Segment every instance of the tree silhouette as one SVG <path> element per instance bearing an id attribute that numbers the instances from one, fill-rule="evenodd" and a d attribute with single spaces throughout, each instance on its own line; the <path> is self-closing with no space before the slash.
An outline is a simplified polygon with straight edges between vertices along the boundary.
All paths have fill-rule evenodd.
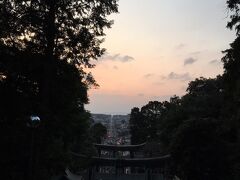
<path id="1" fill-rule="evenodd" d="M 133 144 L 137 144 L 145 142 L 147 138 L 146 124 L 145 120 L 142 115 L 139 109 L 139 108 L 134 107 L 131 111 L 130 119 L 129 121 L 131 137 L 131 143 Z"/>
<path id="2" fill-rule="evenodd" d="M 214 119 L 209 119 L 190 119 L 182 123 L 176 131 L 172 142 L 171 149 L 172 158 L 174 163 L 173 172 L 182 179 L 187 180 L 195 179 L 196 180 L 200 180 L 204 179 L 207 180 L 220 179 L 218 180 L 232 179 L 231 174 L 229 161 L 227 159 L 227 144 L 223 140 L 220 135 L 219 130 L 219 121 Z"/>
<path id="3" fill-rule="evenodd" d="M 103 125 L 101 124 L 103 123 L 97 123 L 93 125 L 90 129 L 90 131 L 95 143 L 99 143 L 100 145 L 102 138 L 104 138 L 107 134 L 107 128 Z"/>
<path id="4" fill-rule="evenodd" d="M 141 108 L 141 112 L 136 108 L 132 109 L 131 117 L 141 117 L 141 121 L 135 119 L 134 127 L 138 127 L 141 122 L 145 122 L 143 128 L 146 136 L 148 136 L 150 141 L 160 142 L 161 146 L 162 153 L 168 153 L 172 155 L 172 164 L 171 171 L 173 175 L 177 175 L 182 179 L 186 180 L 193 179 L 221 179 L 232 178 L 232 167 L 230 158 L 231 154 L 229 143 L 229 139 L 233 140 L 232 132 L 224 124 L 224 120 L 222 116 L 222 108 L 224 107 L 223 78 L 219 76 L 213 79 L 199 78 L 190 82 L 187 90 L 187 94 L 180 98 L 174 95 L 169 101 L 159 102 L 155 101 L 149 103 Z M 142 138 L 141 131 L 137 131 L 131 130 L 134 140 Z"/>
<path id="5" fill-rule="evenodd" d="M 10 46 L 18 47 L 20 49 L 28 49 L 34 52 L 44 54 L 49 57 L 54 55 L 58 59 L 63 59 L 69 62 L 92 67 L 90 60 L 99 58 L 105 50 L 100 48 L 100 44 L 103 42 L 104 30 L 106 28 L 110 28 L 113 22 L 108 20 L 107 19 L 107 15 L 118 12 L 117 4 L 117 0 L 84 0 L 80 1 L 68 0 L 42 0 L 38 1 L 34 0 L 27 0 L 19 1 L 5 0 L 0 2 L 0 15 L 1 19 L 0 24 L 0 35 L 1 43 Z"/>
<path id="6" fill-rule="evenodd" d="M 239 80 L 240 73 L 239 68 L 240 70 L 240 59 L 239 61 L 240 56 L 239 52 L 240 46 L 240 18 L 239 14 L 240 2 L 235 0 L 228 0 L 227 3 L 230 14 L 230 19 L 227 25 L 227 27 L 231 29 L 235 29 L 237 38 L 230 44 L 230 48 L 224 51 L 225 56 L 222 59 L 224 66 L 224 72 L 223 76 L 224 82 L 224 92 L 225 104 L 223 112 L 225 119 L 225 126 L 232 132 L 228 139 L 231 144 L 232 148 L 231 149 L 231 153 L 230 157 L 232 165 L 232 169 L 235 179 L 240 179 L 240 156 L 238 152 L 240 151 L 240 130 L 239 132 L 240 124 L 240 111 L 239 106 L 240 92 L 239 94 L 240 86 L 240 78 Z"/>
<path id="7" fill-rule="evenodd" d="M 34 167 L 37 168 L 35 175 L 37 179 L 47 178 L 55 174 L 62 173 L 67 165 L 70 164 L 69 150 L 74 148 L 75 144 L 80 144 L 84 142 L 88 127 L 88 114 L 84 109 L 84 105 L 87 101 L 87 90 L 86 85 L 83 80 L 83 77 L 75 67 L 63 61 L 56 61 L 57 74 L 53 73 L 54 86 L 51 86 L 51 91 L 48 95 L 49 103 L 43 114 L 42 110 L 40 91 L 40 79 L 42 60 L 43 56 L 22 52 L 10 51 L 14 55 L 4 54 L 1 50 L 1 72 L 4 72 L 4 77 L 0 82 L 0 97 L 1 101 L 0 116 L 0 129 L 2 146 L 1 165 L 3 172 L 1 175 L 2 178 L 11 179 L 26 179 L 30 170 L 29 166 L 29 162 L 31 158 L 32 150 L 32 143 L 34 143 L 34 154 L 37 154 L 34 158 Z M 39 127 L 35 129 L 29 128 L 29 116 L 37 114 L 41 119 Z M 32 141 L 32 131 L 34 131 L 34 140 Z"/>
<path id="8" fill-rule="evenodd" d="M 118 11 L 116 0 L 85 0 L 81 1 L 67 0 L 25 0 L 21 1 L 9 0 L 0 1 L 0 97 L 1 101 L 0 114 L 0 136 L 3 147 L 3 153 L 0 154 L 2 160 L 0 165 L 2 170 L 1 178 L 10 179 L 26 179 L 28 175 L 30 166 L 29 159 L 34 159 L 35 176 L 28 179 L 50 179 L 50 177 L 63 173 L 65 168 L 72 165 L 71 158 L 69 152 L 73 149 L 80 152 L 86 152 L 89 131 L 89 113 L 85 111 L 84 104 L 88 102 L 87 91 L 91 85 L 96 85 L 92 75 L 84 72 L 83 67 L 93 67 L 92 60 L 95 60 L 103 54 L 105 50 L 100 47 L 104 36 L 104 30 L 111 27 L 112 21 L 107 20 L 107 16 Z M 32 129 L 27 127 L 29 116 L 34 114 L 40 116 L 41 122 L 35 133 L 34 140 L 34 149 L 32 154 L 30 151 L 31 147 Z M 35 158 L 30 157 L 34 153 Z"/>

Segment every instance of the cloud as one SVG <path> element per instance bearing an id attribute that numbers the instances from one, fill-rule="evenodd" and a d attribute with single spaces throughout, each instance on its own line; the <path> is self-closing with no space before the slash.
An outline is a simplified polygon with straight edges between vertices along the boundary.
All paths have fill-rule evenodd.
<path id="1" fill-rule="evenodd" d="M 182 90 L 186 91 L 188 87 L 189 86 L 184 85 L 186 86 L 183 86 L 179 89 Z"/>
<path id="2" fill-rule="evenodd" d="M 194 51 L 196 52 L 191 52 L 190 55 L 198 55 L 202 53 L 202 51 Z"/>
<path id="3" fill-rule="evenodd" d="M 114 65 L 116 66 L 113 66 L 113 69 L 118 70 L 118 66 Z"/>
<path id="4" fill-rule="evenodd" d="M 122 57 L 119 57 L 119 58 L 122 62 L 126 62 L 134 60 L 134 58 L 130 56 L 126 55 Z"/>
<path id="5" fill-rule="evenodd" d="M 158 76 L 161 77 L 159 78 L 163 80 L 167 79 L 167 76 L 163 75 Z"/>
<path id="6" fill-rule="evenodd" d="M 192 78 L 189 73 L 177 74 L 179 73 L 171 72 L 167 77 L 167 79 L 171 80 L 175 80 L 188 81 L 192 79 Z"/>
<path id="7" fill-rule="evenodd" d="M 147 79 L 155 75 L 156 74 L 150 73 L 146 74 L 145 73 L 144 78 L 146 78 Z"/>
<path id="8" fill-rule="evenodd" d="M 150 99 L 151 100 L 157 101 L 155 100 L 160 101 L 169 101 L 170 97 L 172 97 L 172 95 L 167 95 L 163 96 L 151 96 Z"/>
<path id="9" fill-rule="evenodd" d="M 105 60 L 118 61 L 123 62 L 123 63 L 132 61 L 135 59 L 131 56 L 127 55 L 122 55 L 119 53 L 112 55 L 108 53 L 107 53 L 101 57 L 100 60 Z"/>
<path id="10" fill-rule="evenodd" d="M 222 62 L 216 59 L 211 61 L 210 60 L 209 64 L 220 64 Z"/>
<path id="11" fill-rule="evenodd" d="M 185 45 L 187 44 L 180 43 L 182 44 L 177 45 L 176 48 L 177 49 L 181 49 L 187 46 Z"/>
<path id="12" fill-rule="evenodd" d="M 154 82 L 153 85 L 160 86 L 166 84 L 163 82 Z"/>
<path id="13" fill-rule="evenodd" d="M 143 93 L 139 93 L 137 96 L 141 97 L 145 96 Z"/>
<path id="14" fill-rule="evenodd" d="M 193 79 L 190 75 L 189 73 L 181 73 L 183 74 L 179 73 L 172 72 L 167 75 L 168 76 L 163 75 L 159 76 L 161 79 L 162 80 L 177 80 L 184 81 L 188 81 Z M 165 83 L 162 82 L 158 82 L 153 84 L 157 85 L 161 85 Z"/>
<path id="15" fill-rule="evenodd" d="M 193 64 L 194 63 L 198 60 L 196 59 L 195 59 L 191 57 L 184 60 L 184 66 Z"/>

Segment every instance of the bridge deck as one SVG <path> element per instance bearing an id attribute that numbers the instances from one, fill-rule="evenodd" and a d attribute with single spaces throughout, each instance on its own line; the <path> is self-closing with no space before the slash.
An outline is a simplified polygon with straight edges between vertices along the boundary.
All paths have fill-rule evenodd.
<path id="1" fill-rule="evenodd" d="M 133 145 L 114 145 L 98 144 L 94 144 L 94 146 L 98 149 L 104 150 L 119 151 L 134 151 L 138 150 L 142 148 L 147 144 L 145 143 L 141 143 L 143 144 Z"/>
<path id="2" fill-rule="evenodd" d="M 171 156 L 169 155 L 165 155 L 165 156 L 149 158 L 133 158 L 135 159 L 127 158 L 120 159 L 118 158 L 109 158 L 95 157 L 97 156 L 91 157 L 91 160 L 92 164 L 104 166 L 115 166 L 115 165 L 123 167 L 144 167 L 142 166 L 149 167 L 160 167 L 164 166 L 166 162 L 170 159 Z M 77 157 L 83 158 L 87 158 L 86 156 L 79 154 L 75 153 L 71 153 Z"/>

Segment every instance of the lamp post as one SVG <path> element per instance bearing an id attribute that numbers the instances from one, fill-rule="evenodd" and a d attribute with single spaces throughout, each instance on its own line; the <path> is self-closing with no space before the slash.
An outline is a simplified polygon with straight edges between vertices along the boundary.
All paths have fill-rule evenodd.
<path id="1" fill-rule="evenodd" d="M 35 115 L 31 115 L 29 118 L 29 123 L 28 121 L 27 125 L 31 130 L 31 139 L 30 150 L 29 167 L 29 180 L 34 180 L 35 178 L 35 152 L 34 154 L 35 146 L 35 129 L 39 126 L 40 122 L 40 118 L 39 117 Z"/>
<path id="2" fill-rule="evenodd" d="M 31 115 L 30 118 L 30 125 L 29 123 L 30 127 L 35 128 L 39 126 L 40 121 L 40 117 L 39 117 L 35 115 Z"/>

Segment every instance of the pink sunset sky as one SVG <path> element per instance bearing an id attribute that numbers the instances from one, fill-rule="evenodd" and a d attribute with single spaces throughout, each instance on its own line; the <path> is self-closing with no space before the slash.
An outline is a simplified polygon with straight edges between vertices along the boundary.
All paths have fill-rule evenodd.
<path id="1" fill-rule="evenodd" d="M 124 114 L 129 114 L 132 107 L 140 107 L 152 100 L 163 101 L 174 95 L 180 96 L 185 94 L 189 81 L 201 76 L 206 77 L 214 77 L 219 74 L 222 74 L 223 70 L 221 58 L 224 55 L 220 52 L 227 49 L 234 38 L 234 33 L 226 28 L 228 17 L 228 12 L 226 8 L 225 0 L 202 0 L 200 1 L 192 0 L 119 0 L 119 13 L 109 17 L 115 22 L 111 29 L 107 30 L 105 40 L 101 47 L 107 48 L 107 53 L 96 62 L 96 67 L 91 71 L 100 87 L 89 91 L 89 96 L 90 102 L 85 108 L 93 113 Z"/>

